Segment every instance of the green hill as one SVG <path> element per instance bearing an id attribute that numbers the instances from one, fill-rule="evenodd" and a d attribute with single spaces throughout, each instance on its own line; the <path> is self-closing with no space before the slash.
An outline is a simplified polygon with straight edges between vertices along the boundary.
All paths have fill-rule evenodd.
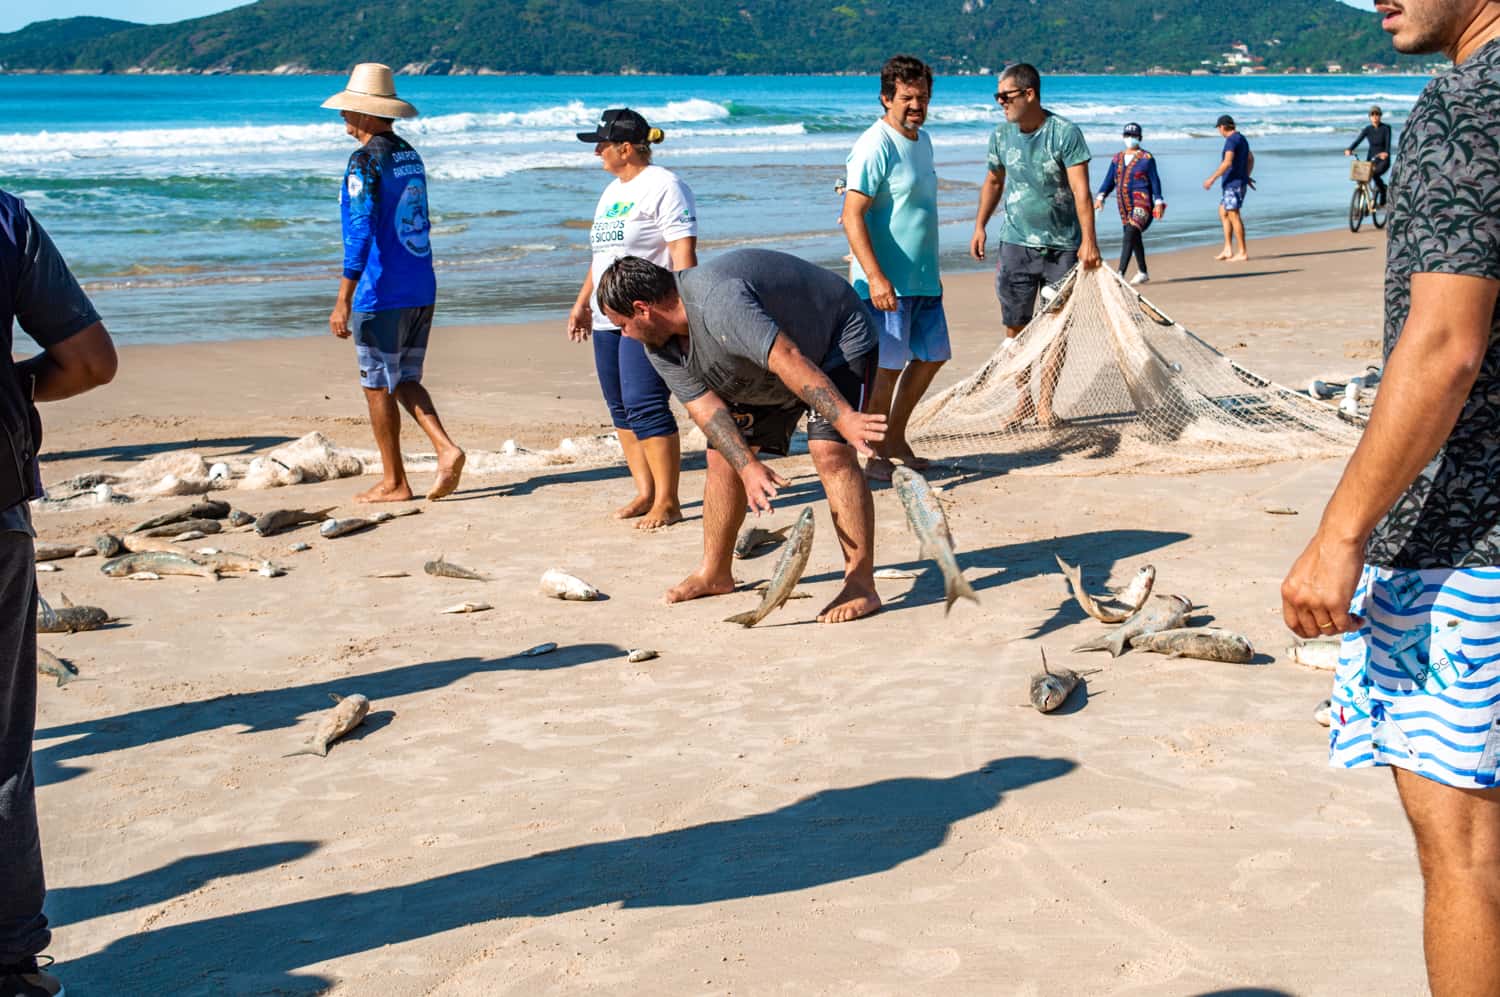
<path id="1" fill-rule="evenodd" d="M 941 0 L 930 4 L 858 0 L 399 0 L 352 4 L 347 0 L 263 0 L 222 13 L 168 25 L 143 26 L 93 17 L 42 22 L 0 37 L 0 65 L 11 70 L 210 70 L 265 71 L 281 66 L 338 72 L 367 59 L 429 71 L 733 73 L 871 72 L 891 53 L 904 50 L 928 58 L 940 72 L 966 72 L 1026 59 L 1046 71 L 1139 72 L 1154 68 L 1187 71 L 1205 66 L 1238 72 L 1235 60 L 1272 70 L 1400 64 L 1375 17 L 1333 0 L 1162 0 L 1136 4 L 1088 0 Z M 1248 50 L 1224 59 L 1236 42 Z"/>

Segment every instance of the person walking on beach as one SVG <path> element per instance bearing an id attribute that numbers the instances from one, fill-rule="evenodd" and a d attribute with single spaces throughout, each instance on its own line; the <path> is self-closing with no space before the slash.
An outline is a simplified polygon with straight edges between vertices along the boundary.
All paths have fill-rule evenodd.
<path id="1" fill-rule="evenodd" d="M 1455 65 L 1425 86 L 1403 131 L 1391 199 L 1385 287 L 1384 376 L 1368 425 L 1310 541 L 1281 586 L 1286 624 L 1303 638 L 1345 633 L 1331 701 L 1330 762 L 1337 767 L 1389 766 L 1414 835 L 1425 888 L 1424 948 L 1433 997 L 1489 997 L 1500 991 L 1500 616 L 1500 251 L 1500 3 L 1479 0 L 1406 0 L 1382 4 L 1383 26 L 1403 54 L 1445 53 Z"/>
<path id="2" fill-rule="evenodd" d="M 1376 188 L 1376 207 L 1383 206 L 1387 201 L 1388 189 L 1383 177 L 1391 166 L 1390 151 L 1392 147 L 1392 128 L 1382 122 L 1383 112 L 1379 105 L 1369 108 L 1369 124 L 1365 126 L 1353 142 L 1345 151 L 1346 156 L 1353 156 L 1357 147 L 1363 142 L 1368 142 L 1368 153 L 1371 166 L 1371 178 Z"/>
<path id="3" fill-rule="evenodd" d="M 995 287 L 1008 337 L 1012 339 L 1031 321 L 1041 287 L 1058 285 L 1077 263 L 1094 270 L 1101 262 L 1094 226 L 1093 199 L 1089 173 L 1091 154 L 1081 130 L 1073 122 L 1042 107 L 1041 78 L 1034 66 L 1022 63 L 1002 72 L 995 95 L 1006 116 L 989 139 L 987 169 L 981 188 L 970 252 L 974 259 L 985 260 L 987 223 L 1003 200 L 1005 211 L 1000 233 Z M 1028 391 L 1014 417 L 1018 421 L 1034 415 L 1041 424 L 1053 424 L 1052 398 L 1067 344 L 1061 339 L 1046 357 L 1035 409 Z"/>
<path id="4" fill-rule="evenodd" d="M 894 459 L 922 472 L 929 462 L 915 455 L 904 434 L 910 415 L 951 353 L 939 271 L 938 186 L 930 137 L 922 129 L 932 92 L 932 69 L 914 57 L 897 54 L 881 68 L 880 98 L 885 114 L 859 137 L 847 158 L 847 184 L 841 221 L 852 252 L 851 280 L 858 295 L 867 302 L 879 339 L 878 372 L 867 410 L 888 415 L 887 435 L 865 472 L 877 480 L 891 480 Z"/>
<path id="5" fill-rule="evenodd" d="M 639 257 L 625 256 L 609 267 L 600 278 L 599 301 L 622 334 L 645 344 L 651 360 L 708 440 L 708 472 L 703 501 L 704 549 L 701 567 L 665 595 L 668 604 L 732 592 L 731 551 L 748 506 L 756 512 L 768 511 L 784 480 L 760 461 L 759 454 L 787 455 L 798 420 L 810 409 L 808 448 L 826 493 L 845 560 L 845 588 L 817 616 L 820 622 L 845 622 L 872 614 L 881 604 L 874 585 L 874 504 L 857 455 L 873 456 L 885 433 L 886 415 L 864 412 L 874 380 L 879 343 L 866 306 L 842 276 L 788 254 L 747 248 L 729 252 L 704 265 L 676 274 Z"/>
<path id="6" fill-rule="evenodd" d="M 1246 232 L 1242 216 L 1242 209 L 1249 190 L 1254 188 L 1253 174 L 1254 158 L 1247 139 L 1238 132 L 1233 117 L 1225 113 L 1219 117 L 1216 128 L 1225 141 L 1220 163 L 1215 172 L 1202 183 L 1205 190 L 1210 190 L 1216 181 L 1221 181 L 1221 197 L 1219 212 L 1224 238 L 1224 246 L 1216 260 L 1241 262 L 1249 260 Z M 1233 248 L 1236 239 L 1239 245 L 1238 252 Z"/>
<path id="7" fill-rule="evenodd" d="M 1116 191 L 1119 211 L 1123 226 L 1123 244 L 1118 270 L 1123 277 L 1132 258 L 1136 261 L 1137 273 L 1131 283 L 1137 285 L 1149 283 L 1143 236 L 1153 221 L 1163 217 L 1166 207 L 1155 159 L 1152 155 L 1141 147 L 1142 129 L 1138 123 L 1128 123 L 1123 130 L 1124 150 L 1115 154 L 1096 197 L 1095 208 L 1101 211 L 1108 195 Z"/>
<path id="8" fill-rule="evenodd" d="M 592 143 L 603 168 L 614 176 L 598 201 L 591 230 L 592 261 L 569 317 L 569 337 L 576 343 L 592 338 L 597 376 L 636 489 L 636 497 L 614 513 L 620 519 L 638 518 L 637 528 L 652 530 L 683 520 L 679 499 L 680 437 L 667 386 L 648 360 L 642 343 L 623 336 L 594 299 L 598 276 L 615 260 L 625 255 L 637 256 L 677 271 L 696 267 L 697 217 L 693 191 L 673 173 L 652 163 L 652 144 L 661 142 L 665 135 L 634 110 L 619 108 L 604 111 L 595 130 L 578 134 L 579 140 Z"/>
<path id="9" fill-rule="evenodd" d="M 406 501 L 414 497 L 405 473 L 400 443 L 400 406 L 405 408 L 429 438 L 437 453 L 437 477 L 426 498 L 443 499 L 458 486 L 466 455 L 448 436 L 421 378 L 434 309 L 436 286 L 432 260 L 426 177 L 420 154 L 392 130 L 393 119 L 415 117 L 417 108 L 396 96 L 392 72 L 386 65 L 367 63 L 355 66 L 347 88 L 324 102 L 321 107 L 339 110 L 348 134 L 362 144 L 349 160 L 340 197 L 344 250 L 343 271 L 336 304 L 329 318 L 330 332 L 339 339 L 353 337 L 372 428 L 383 463 L 382 482 L 355 497 L 360 502 Z"/>
<path id="10" fill-rule="evenodd" d="M 73 396 L 110 382 L 118 364 L 112 341 L 94 308 L 45 231 L 18 198 L 0 190 L 0 363 L 6 370 L 0 381 L 0 997 L 56 997 L 64 991 L 57 977 L 41 969 L 37 960 L 51 940 L 44 909 L 45 883 L 36 807 L 32 756 L 37 690 L 36 618 L 38 598 L 28 500 L 42 494 L 37 462 L 41 425 L 32 402 L 50 402 Z M 13 362 L 13 326 L 16 322 L 44 351 L 28 360 Z"/>

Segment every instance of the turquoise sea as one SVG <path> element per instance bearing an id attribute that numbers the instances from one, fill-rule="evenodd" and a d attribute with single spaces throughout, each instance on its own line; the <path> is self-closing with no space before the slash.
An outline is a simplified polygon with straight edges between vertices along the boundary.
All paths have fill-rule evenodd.
<path id="1" fill-rule="evenodd" d="M 0 187 L 24 197 L 55 238 L 122 343 L 323 334 L 339 270 L 338 192 L 341 170 L 353 146 L 336 115 L 318 104 L 343 85 L 336 77 L 0 76 Z M 438 323 L 562 320 L 588 264 L 587 229 L 597 195 L 609 178 L 574 132 L 589 127 L 602 108 L 630 104 L 667 132 L 656 161 L 680 173 L 698 195 L 702 256 L 743 244 L 777 247 L 836 267 L 847 250 L 836 222 L 840 202 L 833 189 L 851 142 L 880 114 L 877 79 L 855 77 L 429 77 L 398 79 L 399 92 L 419 106 L 423 117 L 398 127 L 423 155 L 428 168 L 439 284 Z M 1364 122 L 1367 105 L 1380 102 L 1398 131 L 1426 79 L 1415 77 L 1110 77 L 1048 77 L 1043 103 L 1081 125 L 1095 154 L 1096 187 L 1126 121 L 1138 121 L 1160 165 L 1170 211 L 1148 234 L 1149 251 L 1217 241 L 1216 197 L 1200 187 L 1220 156 L 1214 121 L 1223 112 L 1233 113 L 1256 152 L 1258 189 L 1245 209 L 1252 237 L 1340 226 L 1348 203 L 1348 165 L 1341 152 Z M 928 126 L 938 155 L 945 268 L 950 274 L 979 268 L 966 251 L 989 132 L 999 118 L 992 76 L 939 78 Z M 1108 205 L 1099 225 L 1106 257 L 1118 250 L 1118 218 Z"/>

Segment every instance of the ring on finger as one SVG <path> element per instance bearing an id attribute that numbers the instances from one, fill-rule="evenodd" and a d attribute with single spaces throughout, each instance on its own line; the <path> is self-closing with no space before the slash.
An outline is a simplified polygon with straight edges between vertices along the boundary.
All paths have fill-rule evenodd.
<path id="1" fill-rule="evenodd" d="M 1320 624 L 1319 629 L 1324 630 L 1335 629 L 1336 625 L 1331 621 L 1326 623 Z"/>

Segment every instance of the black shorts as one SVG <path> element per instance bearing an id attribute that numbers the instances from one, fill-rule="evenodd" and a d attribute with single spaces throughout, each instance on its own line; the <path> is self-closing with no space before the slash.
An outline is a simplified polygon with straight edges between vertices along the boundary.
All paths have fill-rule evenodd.
<path id="1" fill-rule="evenodd" d="M 799 399 L 788 406 L 729 404 L 730 411 L 741 434 L 749 446 L 769 455 L 784 456 L 789 453 L 792 437 L 802 416 L 809 412 L 809 407 Z M 872 390 L 878 365 L 876 352 L 848 361 L 824 373 L 852 408 L 861 411 Z M 810 413 L 808 424 L 808 440 L 823 440 L 840 443 L 847 443 L 830 422 L 817 413 Z"/>
<path id="2" fill-rule="evenodd" d="M 1003 323 L 1008 327 L 1019 328 L 1029 324 L 1034 316 L 1036 300 L 1042 286 L 1060 284 L 1077 262 L 1077 251 L 1045 247 L 1032 247 L 1002 242 L 999 248 L 995 288 L 1001 307 Z"/>

